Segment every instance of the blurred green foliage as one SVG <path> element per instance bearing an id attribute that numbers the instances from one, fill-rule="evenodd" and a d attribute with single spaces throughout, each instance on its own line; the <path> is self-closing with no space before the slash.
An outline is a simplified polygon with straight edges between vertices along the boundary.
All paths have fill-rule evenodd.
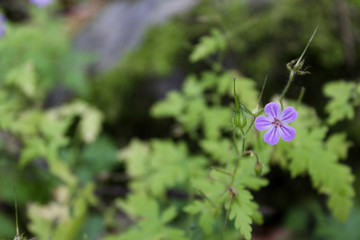
<path id="1" fill-rule="evenodd" d="M 302 234 L 311 239 L 359 239 L 355 230 L 359 220 L 359 204 L 355 203 L 354 174 L 344 160 L 349 159 L 349 149 L 359 143 L 349 139 L 349 129 L 341 126 L 345 123 L 357 124 L 360 87 L 355 81 L 340 80 L 338 70 L 352 65 L 348 50 L 339 35 L 338 13 L 332 1 L 275 1 L 258 5 L 239 1 L 216 1 L 204 0 L 190 13 L 150 30 L 141 46 L 129 53 L 114 69 L 88 82 L 84 71 L 85 57 L 71 48 L 71 40 L 64 26 L 64 21 L 42 10 L 34 10 L 30 21 L 17 25 L 9 24 L 7 33 L 0 41 L 0 165 L 0 209 L 13 207 L 13 185 L 16 186 L 21 230 L 40 239 L 153 239 L 221 239 L 252 239 L 254 225 L 266 223 L 266 211 L 261 210 L 262 202 L 256 198 L 264 189 L 273 187 L 272 170 L 278 166 L 292 178 L 308 177 L 314 189 L 323 196 L 307 205 L 293 206 L 286 214 L 284 227 L 292 232 L 291 239 L 301 239 Z M 292 125 L 297 131 L 297 137 L 290 143 L 281 141 L 277 146 L 269 146 L 262 141 L 263 133 L 250 130 L 244 149 L 256 151 L 263 168 L 261 176 L 256 176 L 254 169 L 256 154 L 241 156 L 238 171 L 233 171 L 239 156 L 234 150 L 241 147 L 240 131 L 234 124 L 232 117 L 234 91 L 232 78 L 236 76 L 236 91 L 242 104 L 255 113 L 261 109 L 260 84 L 270 68 L 269 84 L 265 88 L 265 100 L 277 101 L 284 82 L 279 81 L 285 74 L 285 63 L 298 56 L 316 24 L 319 30 L 307 54 L 314 65 L 311 84 L 299 79 L 297 85 L 308 84 L 307 94 L 329 98 L 325 106 L 313 101 L 311 105 L 287 99 L 284 105 L 296 107 L 299 117 Z M 130 115 L 136 118 L 148 118 L 148 109 L 135 109 L 136 103 L 145 100 L 143 85 L 150 84 L 156 79 L 170 76 L 178 70 L 185 76 L 181 88 L 168 92 L 166 97 L 152 106 L 149 113 L 154 119 L 165 118 L 173 125 L 160 126 L 167 138 L 140 139 L 136 135 L 122 139 L 120 121 Z M 73 91 L 74 99 L 45 110 L 44 106 L 53 89 L 62 85 Z M 14 212 L 0 212 L 1 237 L 11 238 L 15 235 Z M 110 195 L 110 202 L 101 190 L 108 184 L 116 189 L 125 189 L 126 196 Z M 358 6 L 348 18 L 356 34 L 359 26 L 354 17 L 358 12 Z M 246 128 L 252 129 L 253 115 L 247 114 Z M 358 5 L 358 1 L 348 1 L 349 7 Z M 314 229 L 308 233 L 312 220 L 316 223 Z M 320 203 L 327 206 L 332 215 Z"/>
<path id="2" fill-rule="evenodd" d="M 71 41 L 68 36 L 64 25 L 64 21 L 59 18 L 54 18 L 45 11 L 37 10 L 29 22 L 25 24 L 9 25 L 4 37 L 0 40 L 0 77 L 2 80 L 7 79 L 10 81 L 18 75 L 24 74 L 31 78 L 27 73 L 19 73 L 20 67 L 28 63 L 32 64 L 32 66 L 37 75 L 38 86 L 44 89 L 36 94 L 39 97 L 47 97 L 42 95 L 46 93 L 56 84 L 63 85 L 73 90 L 76 94 L 84 96 L 89 93 L 84 70 L 85 65 L 89 62 L 83 55 L 77 54 L 71 47 Z M 34 90 L 29 89 L 30 82 L 27 86 L 23 86 L 28 88 L 29 94 Z M 35 80 L 29 80 L 25 82 L 34 81 Z M 26 69 L 21 71 L 27 71 Z"/>

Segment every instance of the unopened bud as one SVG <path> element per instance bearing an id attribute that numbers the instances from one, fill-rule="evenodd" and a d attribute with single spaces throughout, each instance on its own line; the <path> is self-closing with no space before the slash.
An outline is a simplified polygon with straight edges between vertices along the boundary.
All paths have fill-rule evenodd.
<path id="1" fill-rule="evenodd" d="M 242 129 L 246 126 L 247 122 L 247 120 L 244 112 L 242 111 L 236 111 L 234 117 L 234 124 L 237 128 L 238 127 Z"/>
<path id="2" fill-rule="evenodd" d="M 255 167 L 254 165 L 254 170 L 257 176 L 260 176 L 262 172 L 262 166 L 260 162 L 256 162 Z"/>

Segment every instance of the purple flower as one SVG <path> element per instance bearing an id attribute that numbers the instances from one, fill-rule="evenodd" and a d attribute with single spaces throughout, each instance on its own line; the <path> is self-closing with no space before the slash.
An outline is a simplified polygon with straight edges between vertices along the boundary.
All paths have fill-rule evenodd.
<path id="1" fill-rule="evenodd" d="M 38 7 L 43 8 L 47 6 L 53 2 L 55 0 L 29 0 L 31 3 L 37 5 Z"/>
<path id="2" fill-rule="evenodd" d="M 4 15 L 0 14 L 0 37 L 1 39 L 4 35 L 6 31 L 6 19 Z"/>
<path id="3" fill-rule="evenodd" d="M 264 136 L 264 141 L 270 145 L 274 145 L 278 143 L 280 136 L 284 141 L 288 142 L 292 140 L 296 135 L 296 130 L 287 124 L 296 120 L 298 115 L 297 111 L 292 107 L 286 107 L 281 113 L 281 109 L 278 103 L 272 102 L 267 104 L 264 109 L 265 113 L 269 116 L 260 116 L 256 118 L 255 122 L 255 126 L 259 131 L 268 130 Z"/>

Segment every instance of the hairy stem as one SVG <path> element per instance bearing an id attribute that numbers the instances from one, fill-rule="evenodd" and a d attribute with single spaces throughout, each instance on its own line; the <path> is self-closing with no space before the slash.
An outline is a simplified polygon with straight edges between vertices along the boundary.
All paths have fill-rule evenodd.
<path id="1" fill-rule="evenodd" d="M 302 101 L 303 97 L 305 93 L 305 89 L 306 91 L 305 87 L 302 87 L 298 98 L 297 105 L 296 107 L 298 107 L 298 106 Z"/>
<path id="2" fill-rule="evenodd" d="M 234 195 L 229 188 L 230 194 L 230 199 L 228 209 L 226 213 L 225 221 L 224 224 L 222 233 L 222 237 L 221 240 L 225 239 L 224 238 L 226 228 L 228 220 L 231 207 L 232 202 L 234 197 Z"/>
<path id="3" fill-rule="evenodd" d="M 303 58 L 308 48 L 316 33 L 318 28 L 318 26 L 317 26 L 314 31 L 307 44 L 298 60 L 296 61 L 295 65 L 289 67 L 291 68 L 289 79 L 288 82 L 283 91 L 280 97 L 280 101 L 281 109 L 283 109 L 283 100 L 285 96 L 285 95 L 289 88 L 296 74 L 297 73 L 301 72 L 301 68 L 303 63 Z"/>
<path id="4" fill-rule="evenodd" d="M 239 150 L 236 143 L 236 135 L 234 131 L 233 134 L 233 142 L 235 147 L 236 153 L 236 158 L 235 167 L 231 177 L 231 181 L 229 186 L 228 188 L 230 195 L 230 200 L 228 209 L 226 214 L 225 221 L 223 228 L 222 237 L 223 240 L 225 232 L 228 220 L 229 214 L 231 207 L 232 201 L 234 197 L 234 194 L 232 190 L 232 187 L 234 183 L 236 174 L 238 170 L 241 156 L 243 156 L 245 151 L 246 135 L 242 135 L 242 146 L 241 153 Z"/>
<path id="5" fill-rule="evenodd" d="M 214 208 L 215 209 L 217 209 L 217 207 L 215 203 L 200 189 L 197 189 L 197 190 L 203 198 L 207 200 Z"/>
<path id="6" fill-rule="evenodd" d="M 285 96 L 285 95 L 289 88 L 293 80 L 295 75 L 295 71 L 293 70 L 291 70 L 290 74 L 289 79 L 286 86 L 285 87 L 280 97 L 280 98 L 279 102 L 280 100 L 281 109 L 283 109 L 283 99 Z"/>
<path id="7" fill-rule="evenodd" d="M 257 108 L 261 105 L 260 104 L 263 94 L 265 87 L 268 77 L 268 75 L 266 75 L 262 88 L 259 98 L 258 103 L 256 108 Z"/>
<path id="8" fill-rule="evenodd" d="M 243 153 L 245 154 L 251 154 L 251 153 L 255 155 L 257 163 L 259 163 L 259 157 L 257 153 L 258 152 L 256 152 L 252 150 L 248 150 Z"/>
<path id="9" fill-rule="evenodd" d="M 232 173 L 225 171 L 224 170 L 213 167 L 211 167 L 211 170 L 214 170 L 220 173 L 222 173 L 226 175 L 232 176 Z"/>
<path id="10" fill-rule="evenodd" d="M 264 111 L 262 108 L 259 112 L 254 115 L 252 121 L 250 125 L 245 133 L 246 136 L 247 134 L 251 129 L 254 123 L 256 118 Z"/>
<path id="11" fill-rule="evenodd" d="M 18 223 L 18 213 L 17 202 L 16 193 L 15 186 L 13 187 L 14 193 L 15 207 L 16 223 L 16 237 L 20 238 L 18 237 L 20 237 Z"/>

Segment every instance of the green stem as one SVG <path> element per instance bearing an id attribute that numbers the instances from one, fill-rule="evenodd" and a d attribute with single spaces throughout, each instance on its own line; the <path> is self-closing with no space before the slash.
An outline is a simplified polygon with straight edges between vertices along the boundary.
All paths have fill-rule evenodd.
<path id="1" fill-rule="evenodd" d="M 257 113 L 255 114 L 252 121 L 250 125 L 245 133 L 246 136 L 247 134 L 251 129 L 256 119 L 264 110 L 262 109 Z"/>
<path id="2" fill-rule="evenodd" d="M 305 87 L 302 87 L 299 95 L 296 108 L 298 107 L 298 106 L 301 102 L 303 98 L 305 91 Z"/>
<path id="3" fill-rule="evenodd" d="M 232 203 L 234 197 L 233 193 L 231 193 L 230 198 L 228 209 L 226 213 L 226 215 L 224 224 L 222 233 L 222 237 L 221 240 L 225 239 L 224 238 L 226 228 L 227 224 L 230 211 Z M 231 191 L 230 189 L 229 191 Z"/>
<path id="4" fill-rule="evenodd" d="M 239 151 L 236 144 L 236 139 L 235 135 L 233 139 L 234 141 L 235 147 L 237 154 L 235 165 L 235 167 L 232 176 L 230 184 L 230 187 L 232 187 L 234 183 L 236 174 L 238 170 L 240 161 L 240 157 L 243 156 L 245 148 L 245 143 L 246 135 L 243 135 L 242 138 L 242 147 L 241 154 Z"/>
<path id="5" fill-rule="evenodd" d="M 215 203 L 208 197 L 206 195 L 201 189 L 197 189 L 201 196 L 209 202 L 214 208 L 216 210 L 218 209 Z"/>
<path id="6" fill-rule="evenodd" d="M 280 97 L 280 101 L 281 109 L 283 109 L 283 99 L 291 84 L 297 71 L 298 71 L 302 70 L 300 69 L 302 65 L 302 60 L 308 48 L 316 33 L 318 28 L 318 26 L 317 26 L 314 31 L 307 44 L 298 60 L 296 61 L 295 65 L 291 67 L 290 76 L 289 75 L 289 80 Z"/>
<path id="7" fill-rule="evenodd" d="M 15 186 L 13 187 L 14 193 L 15 206 L 16 222 L 16 237 L 15 239 L 20 237 L 18 223 L 18 213 L 17 202 L 16 193 Z"/>
<path id="8" fill-rule="evenodd" d="M 280 97 L 280 98 L 279 102 L 280 101 L 281 108 L 283 111 L 283 99 L 285 96 L 285 95 L 289 88 L 293 80 L 295 75 L 295 71 L 293 70 L 291 70 L 288 83 L 287 84 L 282 93 Z"/>
<path id="9" fill-rule="evenodd" d="M 220 173 L 222 173 L 226 175 L 232 176 L 232 173 L 225 171 L 224 170 L 213 167 L 212 166 L 211 170 L 214 170 Z"/>
<path id="10" fill-rule="evenodd" d="M 295 67 L 299 66 L 300 63 L 305 54 L 305 53 L 307 50 L 315 35 L 317 31 L 318 27 L 317 25 L 316 27 L 306 46 L 297 62 L 296 61 Z"/>
<path id="11" fill-rule="evenodd" d="M 236 143 L 236 133 L 237 132 L 233 131 L 233 144 L 236 151 L 237 157 L 241 154 L 240 153 L 238 147 Z"/>
<path id="12" fill-rule="evenodd" d="M 236 135 L 234 131 L 233 133 L 233 143 L 235 147 L 236 153 L 235 167 L 231 177 L 231 181 L 229 186 L 228 189 L 230 192 L 230 200 L 228 209 L 226 214 L 225 221 L 223 228 L 222 237 L 221 239 L 225 238 L 224 237 L 229 215 L 232 202 L 233 198 L 234 198 L 234 194 L 232 190 L 232 187 L 234 183 L 236 174 L 238 170 L 240 161 L 240 158 L 244 155 L 245 151 L 246 136 L 244 133 L 242 136 L 242 148 L 240 153 L 236 143 Z"/>
<path id="13" fill-rule="evenodd" d="M 252 150 L 248 150 L 243 153 L 245 154 L 251 154 L 251 153 L 255 155 L 257 163 L 259 163 L 259 157 L 257 153 L 258 152 L 256 152 Z"/>
<path id="14" fill-rule="evenodd" d="M 258 103 L 256 108 L 257 108 L 261 105 L 260 104 L 263 94 L 265 87 L 268 77 L 268 75 L 266 75 L 262 88 L 259 98 Z"/>

